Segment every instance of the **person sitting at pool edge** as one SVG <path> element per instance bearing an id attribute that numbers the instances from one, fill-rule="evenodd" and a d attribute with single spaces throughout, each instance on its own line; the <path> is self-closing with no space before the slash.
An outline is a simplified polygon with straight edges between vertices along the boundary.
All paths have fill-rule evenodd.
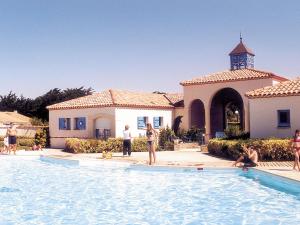
<path id="1" fill-rule="evenodd" d="M 258 155 L 256 150 L 254 150 L 253 146 L 249 146 L 248 148 L 245 146 L 243 146 L 243 152 L 244 152 L 237 160 L 233 165 L 233 166 L 237 166 L 238 164 L 242 162 L 244 163 L 243 167 L 256 167 L 257 165 L 258 159 Z"/>

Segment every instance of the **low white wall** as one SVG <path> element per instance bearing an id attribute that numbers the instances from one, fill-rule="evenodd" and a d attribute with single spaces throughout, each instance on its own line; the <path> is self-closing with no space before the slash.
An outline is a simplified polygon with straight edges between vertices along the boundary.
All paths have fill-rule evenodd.
<path id="1" fill-rule="evenodd" d="M 171 129 L 173 117 L 173 109 L 144 109 L 122 108 L 118 108 L 117 107 L 115 116 L 116 122 L 116 137 L 123 137 L 123 132 L 125 125 L 129 125 L 130 127 L 131 133 L 133 137 L 145 136 L 145 130 L 139 129 L 138 130 L 137 123 L 137 117 L 148 117 L 148 121 L 153 125 L 153 118 L 156 117 L 163 117 L 163 127 L 169 126 Z"/>
<path id="2" fill-rule="evenodd" d="M 35 136 L 37 128 L 31 127 L 33 128 L 30 127 L 26 128 L 17 128 L 17 136 L 33 138 Z M 0 127 L 0 136 L 6 136 L 7 130 L 8 127 Z"/>
<path id="3" fill-rule="evenodd" d="M 256 138 L 277 137 L 282 138 L 289 137 L 293 136 L 296 129 L 300 129 L 300 96 L 291 96 L 289 97 L 283 97 L 251 99 L 249 100 L 250 108 L 250 134 L 252 138 Z M 287 128 L 278 128 L 278 119 L 277 110 L 290 110 L 290 117 L 291 127 Z"/>

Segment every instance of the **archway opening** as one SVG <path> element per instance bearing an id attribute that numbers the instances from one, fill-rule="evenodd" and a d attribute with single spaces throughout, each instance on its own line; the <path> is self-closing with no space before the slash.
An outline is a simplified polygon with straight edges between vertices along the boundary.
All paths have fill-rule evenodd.
<path id="1" fill-rule="evenodd" d="M 195 128 L 199 129 L 204 130 L 205 126 L 205 110 L 204 105 L 202 101 L 198 99 L 196 99 L 191 103 L 190 110 L 190 126 L 191 128 Z"/>
<path id="2" fill-rule="evenodd" d="M 229 128 L 236 128 L 242 130 L 244 129 L 244 107 L 243 100 L 240 94 L 235 90 L 231 88 L 224 88 L 217 92 L 214 96 L 211 103 L 210 114 L 211 133 L 212 137 L 218 137 L 224 135 L 224 131 Z"/>

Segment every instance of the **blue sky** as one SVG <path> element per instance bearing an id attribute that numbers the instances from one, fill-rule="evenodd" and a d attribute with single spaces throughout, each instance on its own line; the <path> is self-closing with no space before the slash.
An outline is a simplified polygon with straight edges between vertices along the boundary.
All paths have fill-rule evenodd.
<path id="1" fill-rule="evenodd" d="M 231 0 L 211 0 L 207 1 L 193 0 L 53 0 L 0 0 L 0 67 L 1 85 L 0 94 L 5 94 L 11 91 L 30 97 L 35 97 L 53 88 L 81 87 L 79 86 L 91 87 L 98 91 L 110 88 L 144 91 L 156 91 L 181 92 L 180 81 L 206 74 L 229 69 L 229 53 L 239 41 L 239 33 L 242 32 L 245 44 L 256 52 L 255 68 L 270 71 L 290 77 L 300 76 L 300 0 L 253 0 L 249 1 Z"/>

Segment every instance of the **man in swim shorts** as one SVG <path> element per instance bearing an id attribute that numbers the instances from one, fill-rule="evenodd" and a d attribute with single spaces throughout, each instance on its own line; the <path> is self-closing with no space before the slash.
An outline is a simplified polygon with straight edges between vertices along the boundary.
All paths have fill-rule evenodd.
<path id="1" fill-rule="evenodd" d="M 258 155 L 256 150 L 254 150 L 253 146 L 249 146 L 248 148 L 245 146 L 243 146 L 243 152 L 244 152 L 242 156 L 240 156 L 237 160 L 232 166 L 236 166 L 242 162 L 244 163 L 243 167 L 256 167 L 257 165 L 258 159 Z"/>

